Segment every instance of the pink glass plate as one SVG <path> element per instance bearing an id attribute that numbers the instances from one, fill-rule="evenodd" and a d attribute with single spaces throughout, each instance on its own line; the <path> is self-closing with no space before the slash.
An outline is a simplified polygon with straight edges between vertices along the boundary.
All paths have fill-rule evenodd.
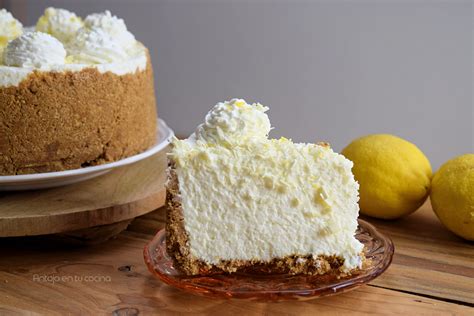
<path id="1" fill-rule="evenodd" d="M 187 276 L 176 270 L 171 259 L 166 251 L 165 229 L 160 230 L 149 244 L 145 245 L 144 254 L 145 262 L 149 270 L 155 277 L 172 286 L 193 294 L 218 298 L 234 298 L 258 300 L 302 300 L 342 293 L 367 283 L 374 279 L 386 270 L 391 263 L 394 250 L 393 242 L 387 237 L 377 231 L 375 227 L 363 220 L 359 219 L 359 225 L 355 237 L 365 245 L 365 255 L 368 260 L 366 265 L 356 273 L 344 278 L 339 278 L 334 275 L 319 275 L 257 274 L 245 274 L 241 273 L 198 276 Z"/>

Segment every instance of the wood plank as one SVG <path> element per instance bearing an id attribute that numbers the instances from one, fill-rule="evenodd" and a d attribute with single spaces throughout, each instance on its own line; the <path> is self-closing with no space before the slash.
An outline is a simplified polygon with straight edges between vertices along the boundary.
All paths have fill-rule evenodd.
<path id="1" fill-rule="evenodd" d="M 84 314 L 111 313 L 119 310 L 146 314 L 157 313 L 163 315 L 181 313 L 196 313 L 223 314 L 236 313 L 249 315 L 266 314 L 282 315 L 287 314 L 314 315 L 316 310 L 320 314 L 349 313 L 359 315 L 368 313 L 395 314 L 410 312 L 419 315 L 466 314 L 474 311 L 468 307 L 390 290 L 367 286 L 336 296 L 302 302 L 267 303 L 236 300 L 217 300 L 189 295 L 168 286 L 153 278 L 144 265 L 142 255 L 143 246 L 151 236 L 132 232 L 124 232 L 115 239 L 102 244 L 84 248 L 44 243 L 41 238 L 14 238 L 0 239 L 0 252 L 5 255 L 0 256 L 0 314 L 19 313 L 33 311 L 45 314 Z M 50 277 L 50 282 L 44 279 Z"/>
<path id="2" fill-rule="evenodd" d="M 0 192 L 0 237 L 48 234 L 70 231 L 119 222 L 133 218 L 154 210 L 164 205 L 165 197 L 165 191 L 164 184 L 166 175 L 164 171 L 167 165 L 166 156 L 167 148 L 158 154 L 137 163 L 114 170 L 108 174 L 83 182 L 53 189 L 19 192 Z"/>
<path id="3" fill-rule="evenodd" d="M 466 241 L 456 236 L 443 227 L 433 212 L 429 200 L 415 213 L 405 218 L 394 221 L 387 221 L 363 218 L 373 224 L 381 231 L 391 237 L 395 245 L 395 253 L 391 267 L 381 276 L 371 283 L 378 286 L 423 294 L 435 297 L 474 304 L 474 243 Z"/>

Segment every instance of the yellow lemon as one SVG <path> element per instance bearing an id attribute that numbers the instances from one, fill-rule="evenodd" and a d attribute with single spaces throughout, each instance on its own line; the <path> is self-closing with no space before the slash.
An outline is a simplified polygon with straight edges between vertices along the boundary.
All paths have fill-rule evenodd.
<path id="1" fill-rule="evenodd" d="M 353 173 L 360 186 L 360 204 L 361 213 L 371 216 L 384 219 L 394 219 L 412 213 L 421 206 L 429 194 L 432 171 L 430 163 L 424 154 L 413 144 L 396 136 L 385 134 L 377 134 L 362 137 L 353 141 L 341 153 L 354 162 Z"/>
<path id="2" fill-rule="evenodd" d="M 430 197 L 433 209 L 440 220 L 450 231 L 463 238 L 470 240 L 474 240 L 474 154 L 466 154 L 448 161 L 435 173 L 432 183 L 432 191 Z"/>

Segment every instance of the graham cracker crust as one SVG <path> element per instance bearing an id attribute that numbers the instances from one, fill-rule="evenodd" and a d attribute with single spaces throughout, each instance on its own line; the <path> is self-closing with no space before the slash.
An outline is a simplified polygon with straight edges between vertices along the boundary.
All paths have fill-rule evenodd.
<path id="1" fill-rule="evenodd" d="M 193 256 L 190 252 L 188 243 L 189 237 L 185 229 L 184 220 L 179 188 L 179 183 L 174 163 L 170 160 L 167 172 L 168 179 L 166 185 L 167 190 L 166 199 L 167 204 L 166 241 L 167 253 L 172 259 L 176 268 L 186 275 L 206 275 L 220 273 L 232 273 L 236 272 L 247 273 L 276 274 L 275 273 L 318 275 L 327 274 L 333 274 L 339 277 L 344 277 L 356 273 L 358 269 L 348 272 L 344 272 L 341 270 L 344 260 L 336 256 L 327 256 L 321 255 L 315 258 L 311 255 L 304 256 L 298 255 L 287 256 L 282 258 L 276 258 L 268 262 L 256 260 L 223 260 L 216 265 L 207 263 Z M 361 254 L 365 265 L 365 257 Z"/>
<path id="2" fill-rule="evenodd" d="M 146 70 L 123 75 L 117 75 L 110 72 L 102 73 L 95 69 L 87 68 L 78 72 L 35 72 L 31 74 L 17 86 L 0 87 L 0 175 L 14 175 L 74 169 L 116 161 L 143 152 L 156 142 L 157 115 L 154 91 L 152 67 L 149 56 Z"/>

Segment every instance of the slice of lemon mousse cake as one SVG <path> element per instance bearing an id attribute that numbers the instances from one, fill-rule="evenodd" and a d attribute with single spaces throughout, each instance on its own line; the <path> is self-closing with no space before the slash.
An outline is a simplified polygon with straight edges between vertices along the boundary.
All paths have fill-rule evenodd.
<path id="1" fill-rule="evenodd" d="M 259 104 L 248 104 L 239 98 L 216 105 L 206 116 L 205 120 L 187 140 L 174 139 L 169 157 L 167 192 L 168 211 L 166 229 L 167 251 L 179 270 L 188 275 L 244 271 L 258 271 L 264 273 L 316 274 L 335 273 L 339 275 L 348 275 L 360 268 L 364 259 L 363 246 L 354 236 L 357 228 L 358 206 L 358 185 L 351 171 L 353 164 L 343 156 L 336 153 L 326 143 L 314 144 L 294 143 L 286 138 L 274 139 L 267 138 L 272 126 L 266 113 L 268 108 Z"/>

